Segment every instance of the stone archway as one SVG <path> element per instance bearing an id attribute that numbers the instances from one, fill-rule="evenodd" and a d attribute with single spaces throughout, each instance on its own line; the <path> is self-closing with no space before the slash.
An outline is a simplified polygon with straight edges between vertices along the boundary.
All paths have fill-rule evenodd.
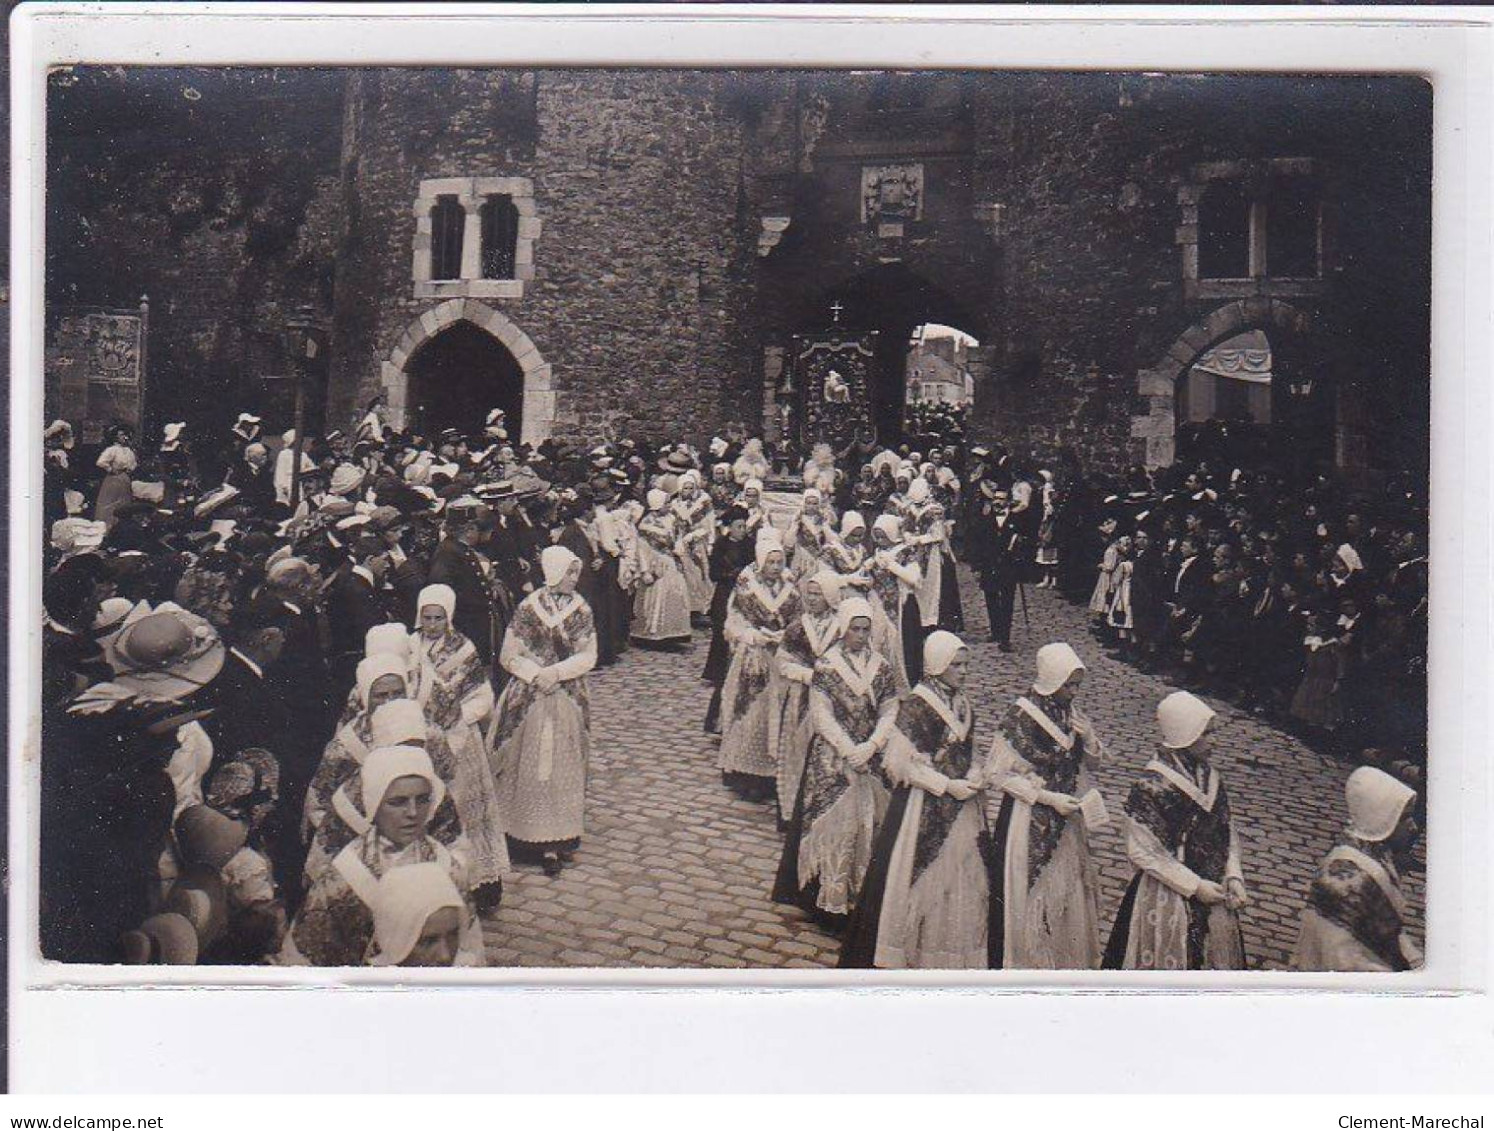
<path id="1" fill-rule="evenodd" d="M 1314 328 L 1311 314 L 1276 299 L 1252 297 L 1224 304 L 1193 325 L 1176 339 L 1152 368 L 1139 370 L 1137 391 L 1147 411 L 1131 418 L 1131 436 L 1144 441 L 1144 463 L 1150 469 L 1170 466 L 1175 458 L 1177 384 L 1182 374 L 1204 351 L 1237 334 L 1253 329 L 1285 331 L 1301 337 Z"/>
<path id="2" fill-rule="evenodd" d="M 528 335 L 498 310 L 474 299 L 450 299 L 427 310 L 409 325 L 381 369 L 381 383 L 387 395 L 391 416 L 399 427 L 405 427 L 408 404 L 409 378 L 407 370 L 410 359 L 423 344 L 454 323 L 465 320 L 493 336 L 513 355 L 523 373 L 523 411 L 521 440 L 536 445 L 551 436 L 555 424 L 556 404 L 552 370 Z"/>

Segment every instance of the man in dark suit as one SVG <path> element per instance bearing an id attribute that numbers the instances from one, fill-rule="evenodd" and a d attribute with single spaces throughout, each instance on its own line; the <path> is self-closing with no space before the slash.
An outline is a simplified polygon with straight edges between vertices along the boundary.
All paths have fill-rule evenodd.
<path id="1" fill-rule="evenodd" d="M 1011 630 L 1016 589 L 1024 563 L 1023 547 L 1026 543 L 1016 520 L 1011 514 L 1009 493 L 984 479 L 980 486 L 981 501 L 977 504 L 973 526 L 968 535 L 972 567 L 977 571 L 987 607 L 992 640 L 997 642 L 1000 652 L 1012 652 Z"/>
<path id="2" fill-rule="evenodd" d="M 411 525 L 409 518 L 394 506 L 377 506 L 370 516 L 369 528 L 381 538 L 384 569 L 382 585 L 383 603 L 391 618 L 407 626 L 414 626 L 416 619 L 415 605 L 420 591 L 426 584 L 426 563 L 410 552 L 407 540 Z"/>
<path id="3" fill-rule="evenodd" d="M 342 704 L 332 704 L 327 662 L 321 641 L 315 599 L 320 583 L 316 570 L 303 559 L 290 557 L 273 564 L 264 584 L 250 603 L 249 616 L 251 623 L 278 627 L 284 640 L 278 662 L 266 671 L 270 691 L 285 704 L 289 716 L 282 741 L 274 751 L 281 767 L 279 816 L 269 837 L 270 855 L 290 901 L 300 890 L 300 878 L 306 847 L 299 835 L 305 795 Z"/>
<path id="4" fill-rule="evenodd" d="M 270 681 L 285 645 L 283 629 L 276 621 L 257 623 L 248 612 L 236 623 L 222 670 L 212 685 L 215 713 L 202 723 L 213 743 L 215 767 L 231 760 L 240 751 L 254 747 L 264 748 L 277 756 L 290 734 L 292 724 L 288 704 Z"/>
<path id="5" fill-rule="evenodd" d="M 353 685 L 357 664 L 363 658 L 366 633 L 369 629 L 390 619 L 383 597 L 384 556 L 385 546 L 381 537 L 365 526 L 348 539 L 348 562 L 334 577 L 327 590 L 326 603 L 330 641 L 330 659 L 333 701 L 339 702 Z"/>
<path id="6" fill-rule="evenodd" d="M 1177 572 L 1170 580 L 1169 611 L 1169 635 L 1186 665 L 1192 660 L 1192 643 L 1202 621 L 1212 590 L 1210 564 L 1201 557 L 1198 539 L 1193 535 L 1186 535 L 1179 541 L 1178 550 L 1180 560 Z"/>
<path id="7" fill-rule="evenodd" d="M 445 584 L 452 588 L 457 598 L 453 626 L 472 641 L 484 663 L 490 663 L 493 652 L 493 631 L 489 576 L 490 566 L 475 547 L 483 538 L 483 527 L 491 511 L 475 499 L 461 498 L 448 507 L 447 533 L 433 555 L 427 579 L 428 584 Z"/>

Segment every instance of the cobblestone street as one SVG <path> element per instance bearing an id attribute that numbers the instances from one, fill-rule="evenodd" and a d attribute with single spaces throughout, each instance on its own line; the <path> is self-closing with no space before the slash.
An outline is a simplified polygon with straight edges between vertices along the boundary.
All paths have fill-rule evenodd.
<path id="1" fill-rule="evenodd" d="M 694 648 L 684 654 L 630 650 L 616 666 L 592 677 L 593 756 L 587 794 L 586 833 L 575 863 L 554 881 L 527 867 L 510 881 L 502 910 L 486 924 L 489 963 L 498 966 L 833 967 L 839 944 L 796 909 L 774 904 L 769 895 L 782 841 L 770 806 L 741 802 L 722 786 L 716 764 L 717 743 L 700 729 L 711 689 L 699 680 L 707 636 L 697 630 Z M 1214 748 L 1236 815 L 1252 904 L 1243 915 L 1247 951 L 1252 968 L 1287 967 L 1307 884 L 1342 824 L 1342 789 L 1348 770 L 1259 719 L 1216 703 L 1223 717 Z M 1004 655 L 986 641 L 984 611 L 968 571 L 962 570 L 979 749 L 984 752 L 1000 709 L 1029 685 L 1034 649 L 1052 640 L 1069 640 L 1091 669 L 1079 699 L 1107 743 L 1111 758 L 1098 779 L 1114 817 L 1154 746 L 1154 705 L 1172 686 L 1105 655 L 1087 630 L 1084 611 L 1048 591 L 1027 590 L 1030 628 L 1017 616 L 1014 654 Z M 1116 821 L 1090 839 L 1102 876 L 1102 921 L 1106 936 L 1131 874 Z M 1408 878 L 1416 931 L 1420 931 L 1424 878 L 1420 871 Z"/>

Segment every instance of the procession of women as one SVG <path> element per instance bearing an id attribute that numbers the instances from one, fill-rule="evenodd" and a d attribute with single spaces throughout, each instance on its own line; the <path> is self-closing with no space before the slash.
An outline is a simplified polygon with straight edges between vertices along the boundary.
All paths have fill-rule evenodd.
<path id="1" fill-rule="evenodd" d="M 997 717 L 978 721 L 970 690 L 988 680 L 968 642 L 960 559 L 985 596 L 991 640 L 1011 652 L 1012 595 L 1026 579 L 1055 588 L 1076 551 L 1061 535 L 1078 487 L 953 432 L 918 450 L 873 448 L 859 464 L 821 444 L 802 461 L 739 430 L 697 448 L 688 443 L 513 444 L 500 409 L 475 430 L 428 437 L 391 428 L 376 400 L 348 435 L 265 437 L 261 419 L 243 412 L 223 444 L 198 443 L 177 423 L 144 459 L 121 428 L 88 469 L 64 420 L 47 428 L 49 546 L 46 588 L 43 941 L 50 956 L 81 962 L 482 966 L 499 907 L 546 896 L 516 873 L 556 880 L 584 858 L 595 735 L 591 681 L 639 649 L 680 655 L 711 689 L 701 728 L 724 794 L 770 812 L 782 845 L 769 896 L 838 941 L 842 968 L 1229 970 L 1251 965 L 1240 921 L 1252 901 L 1251 869 L 1228 786 L 1210 754 L 1221 714 L 1199 694 L 1174 690 L 1148 706 L 1154 729 L 1127 793 L 1105 796 L 1095 776 L 1115 750 L 1086 707 L 1089 639 L 1037 643 Z M 1423 813 L 1414 774 L 1366 764 L 1348 776 L 1344 834 L 1306 896 L 1297 960 L 1307 969 L 1408 969 L 1418 964 L 1402 879 Z M 1132 875 L 1107 932 L 1092 839 L 1118 824 Z M 1121 572 L 1107 549 L 1098 584 Z M 1191 531 L 1199 495 L 1182 499 Z"/>

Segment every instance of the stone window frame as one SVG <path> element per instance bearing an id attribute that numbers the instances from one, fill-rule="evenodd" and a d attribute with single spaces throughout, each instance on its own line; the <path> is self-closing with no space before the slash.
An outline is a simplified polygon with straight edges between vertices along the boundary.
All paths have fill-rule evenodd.
<path id="1" fill-rule="evenodd" d="M 534 245 L 544 227 L 537 213 L 532 179 L 520 177 L 446 177 L 421 180 L 413 209 L 416 220 L 413 253 L 412 276 L 415 298 L 450 298 L 523 299 L 525 283 L 535 277 Z M 508 195 L 519 215 L 513 279 L 488 279 L 482 277 L 481 210 L 488 196 Z M 455 196 L 464 211 L 461 278 L 452 280 L 432 279 L 432 212 L 441 196 Z"/>
<path id="2" fill-rule="evenodd" d="M 1325 219 L 1324 178 L 1322 164 L 1313 158 L 1285 157 L 1258 161 L 1230 160 L 1202 163 L 1191 168 L 1189 181 L 1177 191 L 1182 218 L 1174 237 L 1180 249 L 1185 299 L 1206 301 L 1261 296 L 1285 298 L 1319 297 L 1328 271 L 1325 241 Z M 1319 188 L 1317 223 L 1317 275 L 1307 277 L 1270 276 L 1266 248 L 1269 183 L 1285 177 L 1307 178 Z M 1219 278 L 1199 277 L 1199 204 L 1212 182 L 1229 180 L 1244 182 L 1249 203 L 1249 278 Z"/>

